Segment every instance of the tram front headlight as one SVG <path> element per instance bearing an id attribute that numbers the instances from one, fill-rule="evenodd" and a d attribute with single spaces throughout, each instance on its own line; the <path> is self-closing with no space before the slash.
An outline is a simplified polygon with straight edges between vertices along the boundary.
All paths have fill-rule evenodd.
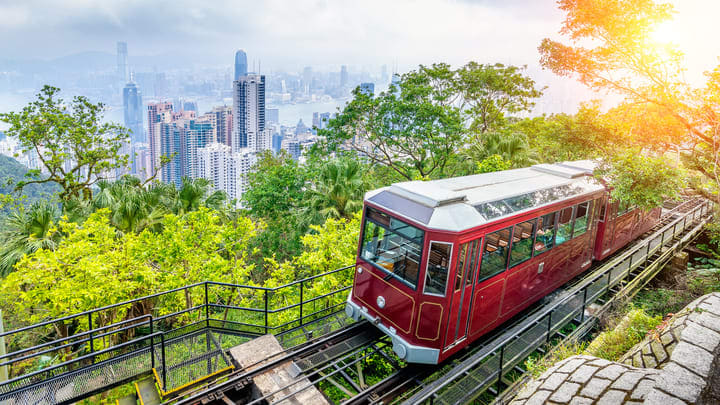
<path id="1" fill-rule="evenodd" d="M 397 340 L 393 339 L 393 349 L 399 358 L 404 360 L 406 358 L 407 354 L 407 347 L 402 343 Z"/>
<path id="2" fill-rule="evenodd" d="M 353 305 L 349 304 L 351 303 L 346 303 L 345 309 L 346 315 L 350 318 L 351 318 L 355 319 L 354 314 L 355 311 Z"/>

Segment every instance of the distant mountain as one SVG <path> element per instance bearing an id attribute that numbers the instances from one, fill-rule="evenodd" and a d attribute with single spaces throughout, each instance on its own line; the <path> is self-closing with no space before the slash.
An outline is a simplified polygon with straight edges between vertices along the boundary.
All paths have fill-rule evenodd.
<path id="1" fill-rule="evenodd" d="M 0 155 L 0 193 L 7 194 L 13 193 L 13 185 L 7 185 L 8 180 L 12 179 L 14 183 L 25 178 L 28 169 L 11 157 Z M 49 199 L 52 195 L 56 194 L 60 191 L 60 187 L 55 183 L 45 183 L 41 184 L 32 184 L 24 187 L 22 195 L 26 196 L 24 203 L 26 206 L 39 199 Z M 0 216 L 2 216 L 2 211 L 0 211 Z"/>

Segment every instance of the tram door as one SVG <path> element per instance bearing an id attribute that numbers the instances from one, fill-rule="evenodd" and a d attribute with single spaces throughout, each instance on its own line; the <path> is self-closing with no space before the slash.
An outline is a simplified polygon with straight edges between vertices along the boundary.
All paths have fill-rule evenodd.
<path id="1" fill-rule="evenodd" d="M 451 304 L 448 316 L 448 322 L 444 348 L 448 348 L 461 341 L 467 336 L 469 309 L 472 304 L 472 294 L 476 268 L 478 267 L 478 257 L 481 245 L 482 239 L 461 244 L 458 254 L 458 258 L 456 262 L 456 273 L 454 281 Z"/>

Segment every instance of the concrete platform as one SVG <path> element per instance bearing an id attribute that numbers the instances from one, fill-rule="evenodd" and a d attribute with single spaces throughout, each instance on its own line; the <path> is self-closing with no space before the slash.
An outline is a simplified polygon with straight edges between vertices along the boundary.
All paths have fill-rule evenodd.
<path id="1" fill-rule="evenodd" d="M 272 403 L 296 391 L 297 393 L 277 404 L 286 405 L 323 404 L 331 405 L 320 391 L 305 377 L 301 376 L 293 377 L 296 373 L 297 367 L 290 361 L 254 377 L 253 381 L 257 392 L 253 392 L 253 398 L 259 398 L 268 395 L 295 381 L 295 384 L 266 398 L 268 403 Z M 274 360 L 273 358 L 267 359 L 271 356 L 284 350 L 273 335 L 265 335 L 229 349 L 230 353 L 242 370 L 250 371 Z M 298 392 L 297 390 L 309 385 L 310 387 Z"/>

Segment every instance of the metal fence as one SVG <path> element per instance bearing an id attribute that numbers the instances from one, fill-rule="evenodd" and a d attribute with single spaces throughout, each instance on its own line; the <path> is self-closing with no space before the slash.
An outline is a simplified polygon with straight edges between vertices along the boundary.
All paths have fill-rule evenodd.
<path id="1" fill-rule="evenodd" d="M 348 266 L 272 288 L 213 282 L 203 282 L 11 330 L 0 334 L 7 344 L 7 354 L 0 355 L 0 367 L 8 367 L 10 380 L 0 383 L 0 404 L 48 403 L 65 403 L 92 395 L 154 371 L 164 394 L 204 377 L 230 368 L 230 361 L 225 357 L 224 349 L 266 333 L 293 337 L 287 339 L 300 344 L 308 325 L 343 310 L 347 292 L 351 287 L 354 266 Z"/>

